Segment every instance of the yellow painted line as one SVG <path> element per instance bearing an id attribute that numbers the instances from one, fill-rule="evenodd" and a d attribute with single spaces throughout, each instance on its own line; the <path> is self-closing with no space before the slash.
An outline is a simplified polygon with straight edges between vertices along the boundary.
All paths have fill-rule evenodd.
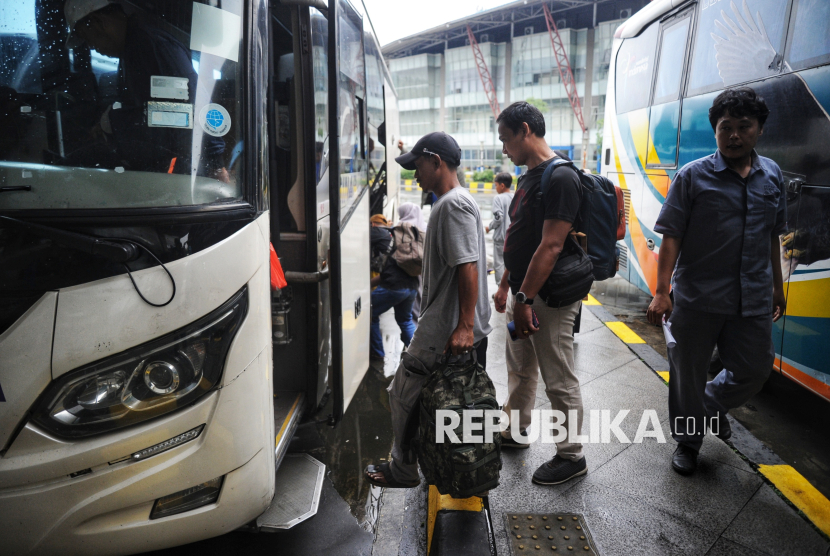
<path id="1" fill-rule="evenodd" d="M 655 371 L 664 381 L 664 382 L 668 383 L 670 374 L 668 371 Z"/>
<path id="2" fill-rule="evenodd" d="M 454 510 L 478 512 L 483 511 L 483 500 L 479 497 L 472 497 L 464 499 L 455 499 L 448 495 L 441 495 L 434 485 L 430 485 L 428 497 L 428 540 L 427 549 L 429 554 L 431 545 L 434 527 L 437 515 L 440 510 Z"/>
<path id="3" fill-rule="evenodd" d="M 643 344 L 647 343 L 628 327 L 625 323 L 618 321 L 610 321 L 605 323 L 608 328 L 627 344 Z"/>
<path id="4" fill-rule="evenodd" d="M 588 299 L 583 301 L 583 305 L 594 306 L 600 306 L 601 304 L 595 297 L 590 294 L 588 294 Z"/>
<path id="5" fill-rule="evenodd" d="M 292 407 L 285 419 L 277 435 L 276 436 L 275 447 L 279 446 L 279 442 L 287 427 L 301 398 L 301 394 L 298 394 Z"/>
<path id="6" fill-rule="evenodd" d="M 759 465 L 759 471 L 773 483 L 776 487 L 824 533 L 830 535 L 830 501 L 814 487 L 799 473 L 789 465 Z"/>

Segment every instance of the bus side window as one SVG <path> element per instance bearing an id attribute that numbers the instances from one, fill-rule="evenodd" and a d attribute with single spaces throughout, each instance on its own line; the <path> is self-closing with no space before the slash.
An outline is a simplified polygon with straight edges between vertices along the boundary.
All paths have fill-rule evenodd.
<path id="1" fill-rule="evenodd" d="M 617 55 L 615 92 L 617 113 L 621 114 L 635 110 L 644 108 L 648 106 L 655 60 L 659 23 L 653 23 L 638 36 L 624 41 Z"/>
<path id="2" fill-rule="evenodd" d="M 366 67 L 366 86 L 368 130 L 368 140 L 367 155 L 369 167 L 370 201 L 370 213 L 378 213 L 383 211 L 387 191 L 386 166 L 385 108 L 384 93 L 384 78 L 381 55 L 370 26 L 366 26 L 364 36 Z"/>
<path id="3" fill-rule="evenodd" d="M 777 74 L 780 70 L 786 29 L 788 2 L 780 0 L 748 0 L 728 5 L 705 0 L 699 4 L 694 52 L 687 96 L 694 96 Z M 748 6 L 748 11 L 744 9 L 744 5 Z"/>
<path id="4" fill-rule="evenodd" d="M 830 62 L 830 3 L 825 0 L 795 0 L 788 37 L 787 56 L 787 62 L 794 71 L 824 64 Z"/>
<path id="5" fill-rule="evenodd" d="M 325 174 L 329 165 L 329 102 L 328 79 L 328 21 L 324 15 L 315 8 L 310 8 L 313 79 L 314 101 L 315 173 L 315 183 L 319 183 Z M 323 199 L 318 199 L 318 203 L 326 199 L 328 195 L 328 189 L 323 190 Z"/>
<path id="6" fill-rule="evenodd" d="M 678 132 L 680 121 L 680 104 L 679 99 L 685 60 L 687 41 L 691 18 L 688 11 L 663 23 L 657 71 L 654 89 L 654 97 L 649 117 L 649 127 L 650 143 L 654 146 L 647 151 L 647 167 L 669 168 L 676 166 L 677 160 Z"/>
<path id="7" fill-rule="evenodd" d="M 688 32 L 691 19 L 688 12 L 684 17 L 670 22 L 664 27 L 661 40 L 659 64 L 656 78 L 653 104 L 656 105 L 678 100 L 683 71 Z"/>
<path id="8" fill-rule="evenodd" d="M 272 21 L 271 26 L 271 56 L 273 60 L 272 87 L 270 100 L 272 113 L 270 125 L 271 161 L 272 182 L 271 186 L 272 206 L 278 210 L 278 216 L 275 220 L 279 225 L 279 232 L 291 232 L 302 231 L 306 228 L 302 207 L 298 205 L 296 195 L 290 195 L 291 188 L 297 181 L 300 170 L 298 162 L 301 158 L 300 146 L 297 136 L 297 111 L 295 74 L 296 70 L 295 49 L 297 40 L 294 36 L 294 15 L 291 8 L 280 5 L 271 6 Z"/>

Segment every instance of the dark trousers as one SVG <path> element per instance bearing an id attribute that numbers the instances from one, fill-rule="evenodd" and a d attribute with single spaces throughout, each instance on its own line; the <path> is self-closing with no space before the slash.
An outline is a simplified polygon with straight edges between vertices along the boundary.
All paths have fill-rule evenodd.
<path id="1" fill-rule="evenodd" d="M 385 356 L 379 322 L 380 315 L 391 309 L 394 309 L 396 321 L 401 331 L 401 339 L 406 347 L 408 346 L 415 331 L 416 326 L 412 318 L 412 306 L 418 290 L 412 289 L 393 290 L 378 286 L 371 294 L 371 319 L 370 338 L 371 350 L 374 355 L 381 357 Z"/>
<path id="2" fill-rule="evenodd" d="M 771 334 L 772 320 L 770 314 L 754 317 L 742 317 L 738 315 L 724 315 L 698 311 L 682 307 L 675 307 L 669 320 L 677 346 L 668 349 L 670 369 L 669 394 L 670 427 L 675 440 L 696 450 L 700 449 L 709 419 L 718 418 L 717 423 L 711 423 L 715 431 L 725 419 L 728 411 L 743 404 L 760 390 L 770 374 L 774 361 L 774 352 Z M 717 345 L 724 368 L 715 379 L 707 383 L 707 373 L 712 352 Z"/>

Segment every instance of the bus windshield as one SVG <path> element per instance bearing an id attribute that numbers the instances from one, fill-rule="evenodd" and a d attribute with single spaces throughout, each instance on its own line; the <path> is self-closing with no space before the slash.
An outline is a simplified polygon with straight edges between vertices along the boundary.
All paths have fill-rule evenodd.
<path id="1" fill-rule="evenodd" d="M 102 209 L 188 206 L 242 201 L 242 31 L 242 0 L 185 1 L 181 0 L 150 0 L 137 3 L 102 0 L 18 0 L 0 5 L 0 145 L 0 211 L 39 209 Z"/>

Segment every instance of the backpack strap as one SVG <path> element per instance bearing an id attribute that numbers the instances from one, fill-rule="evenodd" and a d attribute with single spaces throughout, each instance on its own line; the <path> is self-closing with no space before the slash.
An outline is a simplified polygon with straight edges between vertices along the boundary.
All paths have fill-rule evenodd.
<path id="1" fill-rule="evenodd" d="M 539 202 L 541 223 L 543 224 L 544 218 L 544 210 L 543 195 L 551 186 L 552 175 L 556 168 L 563 166 L 570 166 L 576 173 L 579 178 L 580 172 L 572 161 L 566 160 L 558 156 L 547 166 L 543 174 L 540 186 L 540 195 Z M 573 224 L 573 230 L 577 230 L 577 223 L 581 223 L 582 218 L 581 211 L 581 207 L 584 196 L 583 187 L 580 179 L 579 197 L 580 199 L 580 210 L 577 211 L 577 219 Z"/>
<path id="2" fill-rule="evenodd" d="M 567 165 L 575 169 L 573 163 L 557 156 L 545 169 L 541 179 L 539 192 L 537 198 L 535 220 L 537 241 L 541 243 L 543 232 L 545 205 L 543 196 L 550 188 L 553 173 L 556 168 Z"/>
<path id="3" fill-rule="evenodd" d="M 540 190 L 543 194 L 550 186 L 552 175 L 555 169 L 561 166 L 571 166 L 576 172 L 577 170 L 572 161 L 568 161 L 557 156 L 546 168 L 543 174 L 540 186 Z"/>

